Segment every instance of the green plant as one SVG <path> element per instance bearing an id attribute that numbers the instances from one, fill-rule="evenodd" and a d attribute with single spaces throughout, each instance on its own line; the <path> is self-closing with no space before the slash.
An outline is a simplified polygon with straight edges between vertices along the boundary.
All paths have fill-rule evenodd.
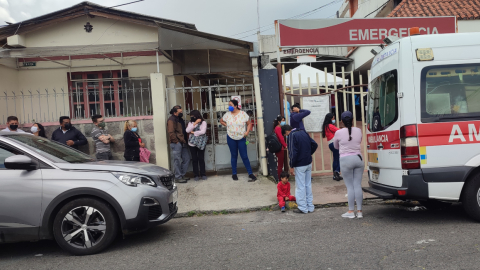
<path id="1" fill-rule="evenodd" d="M 223 210 L 222 209 L 221 214 L 225 215 L 229 213 L 225 210 Z"/>
<path id="2" fill-rule="evenodd" d="M 213 211 L 212 214 L 214 215 L 218 215 L 219 213 L 215 211 Z"/>
<path id="3" fill-rule="evenodd" d="M 188 215 L 186 216 L 191 217 L 195 215 L 195 211 L 191 211 L 186 214 Z"/>

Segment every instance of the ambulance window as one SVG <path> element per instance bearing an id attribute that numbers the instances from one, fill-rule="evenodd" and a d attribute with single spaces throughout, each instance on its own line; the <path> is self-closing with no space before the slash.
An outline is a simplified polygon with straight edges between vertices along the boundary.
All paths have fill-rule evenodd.
<path id="1" fill-rule="evenodd" d="M 444 122 L 473 119 L 480 119 L 480 64 L 469 64 L 467 65 L 452 65 L 429 67 L 422 69 L 421 96 L 422 97 L 421 104 L 421 110 L 422 122 Z"/>
<path id="2" fill-rule="evenodd" d="M 367 123 L 370 131 L 375 132 L 384 130 L 397 121 L 398 117 L 397 109 L 398 105 L 397 97 L 398 87 L 397 71 L 393 70 L 383 74 L 374 79 L 371 84 L 371 89 L 368 96 L 368 114 Z"/>

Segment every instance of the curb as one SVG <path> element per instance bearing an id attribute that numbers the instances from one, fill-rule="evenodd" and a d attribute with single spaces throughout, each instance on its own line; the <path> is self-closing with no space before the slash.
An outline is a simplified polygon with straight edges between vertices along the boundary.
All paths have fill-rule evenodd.
<path id="1" fill-rule="evenodd" d="M 261 211 L 276 211 L 280 209 L 277 203 L 272 205 L 261 206 L 246 208 L 239 208 L 224 210 L 209 210 L 201 211 L 197 210 L 188 212 L 181 213 L 177 213 L 174 218 L 181 218 L 197 216 L 212 215 L 220 215 L 241 213 L 245 213 Z M 342 202 L 338 203 L 314 204 L 315 209 L 329 208 L 334 207 L 342 207 L 347 206 L 347 202 Z M 384 199 L 372 198 L 370 199 L 364 199 L 364 205 L 375 205 L 384 202 Z"/>

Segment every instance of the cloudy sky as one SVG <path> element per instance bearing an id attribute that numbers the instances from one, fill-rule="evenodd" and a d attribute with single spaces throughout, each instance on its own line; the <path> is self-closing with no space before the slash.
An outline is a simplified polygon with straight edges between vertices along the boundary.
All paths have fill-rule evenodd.
<path id="1" fill-rule="evenodd" d="M 121 7 L 119 9 L 165 18 L 196 24 L 198 30 L 215 34 L 252 41 L 257 40 L 255 35 L 257 26 L 257 0 L 143 0 L 145 1 Z M 309 19 L 334 17 L 341 4 L 344 0 L 259 0 L 260 4 L 260 23 L 262 34 L 274 34 L 273 25 L 274 20 L 289 18 L 312 11 L 299 17 Z M 0 0 L 0 25 L 6 25 L 5 21 L 10 22 L 18 22 L 72 6 L 83 1 L 75 0 Z M 90 0 L 98 4 L 109 7 L 130 2 L 136 0 Z M 332 2 L 336 2 L 323 8 L 317 9 Z"/>

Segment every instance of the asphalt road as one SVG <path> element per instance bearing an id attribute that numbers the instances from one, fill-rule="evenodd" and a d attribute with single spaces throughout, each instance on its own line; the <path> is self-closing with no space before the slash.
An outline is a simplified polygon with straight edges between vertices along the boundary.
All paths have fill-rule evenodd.
<path id="1" fill-rule="evenodd" d="M 339 216 L 347 209 L 343 207 L 318 209 L 312 214 L 301 215 L 292 213 L 270 212 L 263 211 L 248 213 L 175 219 L 166 224 L 143 233 L 124 238 L 119 237 L 109 249 L 98 255 L 82 257 L 74 257 L 64 252 L 52 241 L 0 245 L 0 269 L 203 269 L 374 269 L 480 269 L 480 257 L 479 224 L 467 218 L 461 206 L 455 205 L 446 210 L 428 211 L 410 211 L 406 208 L 393 205 L 369 205 L 364 208 L 365 219 L 344 219 Z"/>

